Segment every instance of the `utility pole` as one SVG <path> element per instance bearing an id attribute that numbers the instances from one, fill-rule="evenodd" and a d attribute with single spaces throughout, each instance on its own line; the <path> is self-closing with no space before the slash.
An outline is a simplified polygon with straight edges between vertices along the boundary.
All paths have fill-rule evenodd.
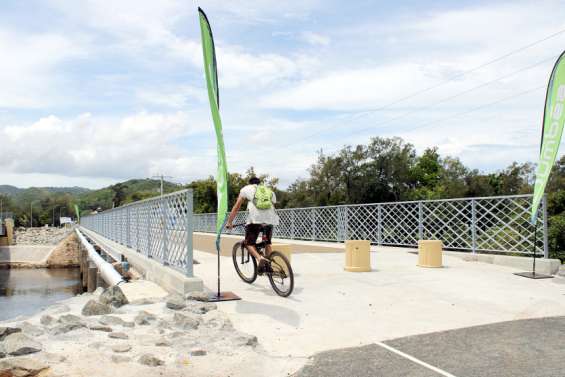
<path id="1" fill-rule="evenodd" d="M 174 177 L 170 176 L 165 176 L 162 174 L 160 175 L 152 176 L 152 178 L 156 178 L 160 179 L 160 196 L 162 197 L 164 194 L 164 179 L 166 178 L 171 179 Z"/>

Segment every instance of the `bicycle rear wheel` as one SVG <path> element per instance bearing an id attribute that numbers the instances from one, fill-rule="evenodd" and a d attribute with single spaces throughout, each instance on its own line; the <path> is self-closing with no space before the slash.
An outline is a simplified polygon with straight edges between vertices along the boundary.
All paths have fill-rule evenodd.
<path id="1" fill-rule="evenodd" d="M 256 280 L 257 276 L 257 263 L 255 259 L 247 250 L 244 246 L 242 240 L 234 245 L 232 252 L 232 257 L 235 269 L 241 279 L 245 282 L 251 284 Z"/>
<path id="2" fill-rule="evenodd" d="M 269 257 L 271 262 L 270 264 L 272 271 L 267 273 L 269 280 L 274 291 L 281 297 L 288 297 L 292 293 L 294 286 L 294 277 L 291 265 L 285 255 L 277 251 L 272 251 Z"/>

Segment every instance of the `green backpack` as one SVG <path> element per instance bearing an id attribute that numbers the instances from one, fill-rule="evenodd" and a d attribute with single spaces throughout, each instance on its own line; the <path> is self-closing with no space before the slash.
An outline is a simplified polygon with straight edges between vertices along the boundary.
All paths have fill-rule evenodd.
<path id="1" fill-rule="evenodd" d="M 272 190 L 264 185 L 260 183 L 257 187 L 253 201 L 255 206 L 259 209 L 264 210 L 272 208 L 272 200 L 271 202 L 272 194 Z"/>

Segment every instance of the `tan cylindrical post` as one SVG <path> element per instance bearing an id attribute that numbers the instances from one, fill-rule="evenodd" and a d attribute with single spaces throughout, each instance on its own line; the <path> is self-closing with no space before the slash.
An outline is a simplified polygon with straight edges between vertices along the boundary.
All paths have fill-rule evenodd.
<path id="1" fill-rule="evenodd" d="M 9 218 L 8 218 L 4 220 L 5 228 L 6 226 L 7 244 L 10 245 L 14 245 L 14 223 L 13 219 Z"/>
<path id="2" fill-rule="evenodd" d="M 437 268 L 442 267 L 442 240 L 418 240 L 418 266 L 423 267 Z"/>
<path id="3" fill-rule="evenodd" d="M 345 243 L 345 270 L 351 272 L 367 272 L 371 271 L 370 252 L 370 241 L 366 240 L 347 240 Z"/>
<path id="4" fill-rule="evenodd" d="M 94 292 L 94 291 L 97 287 L 97 280 L 98 270 L 97 266 L 92 262 L 88 263 L 87 284 L 87 292 Z"/>
<path id="5" fill-rule="evenodd" d="M 290 263 L 291 263 L 292 253 L 292 246 L 289 244 L 277 243 L 273 243 L 272 245 L 272 249 L 273 251 L 277 251 L 281 253 L 286 256 L 289 262 Z M 287 272 L 285 267 L 285 272 L 288 273 L 288 270 Z"/>

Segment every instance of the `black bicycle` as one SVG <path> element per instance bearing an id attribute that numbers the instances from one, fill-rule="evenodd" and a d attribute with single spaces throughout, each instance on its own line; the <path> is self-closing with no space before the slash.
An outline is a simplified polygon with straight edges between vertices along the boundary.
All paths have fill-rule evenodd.
<path id="1" fill-rule="evenodd" d="M 279 251 L 273 250 L 267 258 L 269 262 L 265 270 L 264 274 L 268 276 L 271 285 L 274 291 L 280 296 L 287 297 L 292 293 L 294 286 L 294 276 L 292 268 L 286 256 Z M 244 245 L 244 241 L 239 241 L 234 246 L 232 252 L 233 261 L 236 271 L 241 279 L 245 282 L 251 284 L 257 279 L 258 273 L 257 259 L 247 251 Z M 265 257 L 266 238 L 264 229 L 261 229 L 261 235 L 262 241 L 256 244 L 256 249 L 261 255 Z M 234 224 L 234 227 L 239 226 L 245 226 L 245 224 Z"/>

